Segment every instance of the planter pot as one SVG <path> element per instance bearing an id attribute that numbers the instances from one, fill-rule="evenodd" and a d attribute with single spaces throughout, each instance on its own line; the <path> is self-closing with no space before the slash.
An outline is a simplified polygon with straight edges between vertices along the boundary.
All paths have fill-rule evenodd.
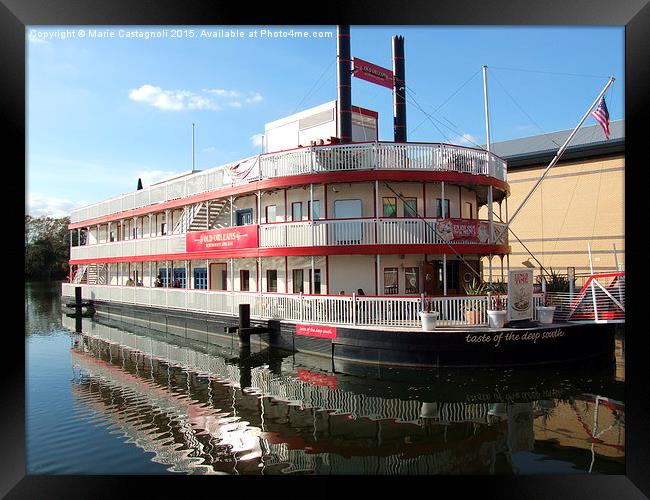
<path id="1" fill-rule="evenodd" d="M 465 320 L 467 324 L 476 325 L 480 323 L 480 311 L 471 310 L 467 310 L 464 314 L 465 316 Z"/>
<path id="2" fill-rule="evenodd" d="M 489 310 L 487 311 L 489 322 L 489 328 L 503 328 L 505 324 L 506 320 L 507 311 L 503 310 Z"/>
<path id="3" fill-rule="evenodd" d="M 538 322 L 542 324 L 549 324 L 553 322 L 553 317 L 555 306 L 537 306 L 537 312 Z"/>
<path id="4" fill-rule="evenodd" d="M 435 330 L 436 326 L 436 321 L 438 317 L 439 313 L 434 311 L 435 312 L 418 312 L 421 319 L 422 327 L 423 331 L 431 331 Z"/>

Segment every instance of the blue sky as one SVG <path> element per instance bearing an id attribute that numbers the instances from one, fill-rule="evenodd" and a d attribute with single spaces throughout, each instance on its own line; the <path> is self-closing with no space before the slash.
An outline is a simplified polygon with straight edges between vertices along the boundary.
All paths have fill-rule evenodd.
<path id="1" fill-rule="evenodd" d="M 126 38 L 126 31 L 162 31 L 163 27 L 97 27 L 113 34 L 113 38 L 90 38 L 89 27 L 27 28 L 27 209 L 29 214 L 63 216 L 72 208 L 135 190 L 138 177 L 146 184 L 191 168 L 191 124 L 196 123 L 196 168 L 207 169 L 260 152 L 257 137 L 265 123 L 336 98 L 336 31 L 334 26 L 284 27 L 169 27 L 166 38 Z M 496 141 L 572 128 L 612 74 L 617 80 L 606 96 L 611 120 L 624 118 L 624 29 L 620 27 L 351 27 L 352 55 L 391 69 L 391 35 L 405 35 L 409 141 L 485 144 L 481 66 L 488 65 L 492 139 Z M 353 103 L 379 112 L 379 140 L 392 140 L 392 97 L 389 89 L 353 78 Z M 290 30 L 332 34 L 307 38 L 261 36 L 264 29 L 272 33 L 290 35 Z M 239 29 L 245 37 L 225 38 L 220 30 Z M 201 36 L 201 31 L 216 32 L 216 37 Z M 416 106 L 432 115 L 435 125 Z M 257 29 L 257 38 L 247 36 Z M 185 30 L 194 29 L 193 39 Z M 597 123 L 590 117 L 585 125 Z"/>

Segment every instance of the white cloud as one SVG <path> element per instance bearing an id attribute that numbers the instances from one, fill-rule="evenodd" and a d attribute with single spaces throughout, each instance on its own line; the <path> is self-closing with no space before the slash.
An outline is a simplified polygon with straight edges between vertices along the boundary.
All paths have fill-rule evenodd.
<path id="1" fill-rule="evenodd" d="M 217 148 L 213 146 L 211 146 L 202 149 L 202 152 L 210 153 L 218 151 L 217 150 Z"/>
<path id="2" fill-rule="evenodd" d="M 241 108 L 243 103 L 250 104 L 260 103 L 263 99 L 263 96 L 258 92 L 253 91 L 245 92 L 236 90 L 220 89 L 203 89 L 203 92 L 212 94 L 224 99 L 226 105 L 236 108 Z"/>
<path id="3" fill-rule="evenodd" d="M 89 204 L 89 201 L 74 201 L 63 198 L 51 197 L 37 193 L 29 193 L 27 205 L 26 209 L 28 214 L 35 217 L 43 216 L 58 217 L 68 216 L 73 208 L 81 207 Z"/>
<path id="4" fill-rule="evenodd" d="M 202 95 L 186 90 L 166 90 L 154 85 L 146 84 L 129 91 L 129 99 L 138 102 L 142 102 L 166 111 L 203 110 L 220 111 L 223 105 L 238 109 L 243 107 L 243 103 L 252 104 L 262 102 L 263 96 L 258 92 L 244 92 L 236 90 L 220 89 L 202 89 L 202 93 L 210 95 Z"/>
<path id="5" fill-rule="evenodd" d="M 260 147 L 263 145 L 263 141 L 264 135 L 260 133 L 259 133 L 250 137 L 251 144 L 255 147 Z"/>
<path id="6" fill-rule="evenodd" d="M 147 171 L 140 171 L 136 172 L 134 182 L 133 181 L 134 186 L 137 186 L 137 179 L 140 178 L 145 188 L 149 186 L 154 183 L 173 177 L 181 173 L 167 170 L 149 170 Z"/>
<path id="7" fill-rule="evenodd" d="M 163 110 L 179 111 L 188 110 L 211 110 L 216 111 L 221 108 L 210 98 L 198 95 L 186 90 L 165 90 L 160 87 L 146 84 L 138 88 L 129 91 L 129 98 L 134 101 L 145 103 Z"/>
<path id="8" fill-rule="evenodd" d="M 261 102 L 263 99 L 262 95 L 256 92 L 252 92 L 250 98 L 249 96 L 246 100 L 247 103 L 254 103 Z"/>
<path id="9" fill-rule="evenodd" d="M 460 145 L 469 145 L 474 146 L 481 143 L 479 143 L 477 138 L 476 138 L 472 135 L 468 133 L 465 133 L 461 135 L 463 136 L 458 136 L 454 138 L 453 142 Z"/>
<path id="10" fill-rule="evenodd" d="M 216 95 L 220 97 L 237 98 L 239 98 L 242 94 L 238 91 L 234 90 L 218 89 L 203 89 L 204 92 L 211 93 Z"/>

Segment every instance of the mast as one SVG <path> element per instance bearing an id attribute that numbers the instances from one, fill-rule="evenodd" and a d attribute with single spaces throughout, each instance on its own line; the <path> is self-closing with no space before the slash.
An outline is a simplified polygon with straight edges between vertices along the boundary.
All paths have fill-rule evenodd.
<path id="1" fill-rule="evenodd" d="M 392 36 L 393 65 L 393 73 L 394 77 L 393 92 L 394 130 L 394 142 L 407 142 L 406 118 L 405 79 L 404 36 Z"/>
<path id="2" fill-rule="evenodd" d="M 487 71 L 487 65 L 483 65 L 482 69 L 483 73 L 484 102 L 484 106 L 486 129 L 486 143 L 488 170 L 490 165 L 491 155 L 491 144 L 490 121 L 488 94 Z M 488 242 L 490 245 L 494 244 L 493 206 L 493 188 L 491 184 L 488 187 L 487 199 L 488 217 L 489 238 Z M 492 260 L 492 255 L 490 255 L 488 260 L 489 264 L 489 281 L 491 284 L 493 279 Z"/>
<path id="3" fill-rule="evenodd" d="M 337 61 L 338 59 L 337 74 L 338 85 L 337 92 L 338 132 L 338 136 L 341 143 L 348 143 L 352 141 L 351 76 L 350 35 L 350 29 L 349 25 L 337 25 Z"/>
<path id="4" fill-rule="evenodd" d="M 576 134 L 579 129 L 590 114 L 592 110 L 600 101 L 606 92 L 616 79 L 614 77 L 610 77 L 607 83 L 600 93 L 591 105 L 578 124 L 558 151 L 535 184 L 515 212 L 509 219 L 502 231 L 507 231 L 512 222 L 530 198 L 536 189 L 545 177 L 549 170 L 557 163 L 564 153 L 569 144 Z"/>

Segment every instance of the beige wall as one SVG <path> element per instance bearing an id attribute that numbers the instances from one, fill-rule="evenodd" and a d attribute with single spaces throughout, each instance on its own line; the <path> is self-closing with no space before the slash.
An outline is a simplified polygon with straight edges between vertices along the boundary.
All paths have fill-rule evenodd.
<path id="1" fill-rule="evenodd" d="M 513 231 L 547 269 L 551 267 L 558 272 L 565 273 L 568 266 L 576 267 L 576 273 L 589 273 L 587 243 L 591 243 L 594 271 L 600 272 L 612 271 L 616 268 L 612 245 L 616 246 L 619 264 L 624 265 L 624 155 L 562 163 L 553 167 L 512 224 Z M 546 163 L 536 167 L 509 171 L 508 179 L 511 189 L 508 205 L 510 216 L 514 213 L 546 167 Z M 510 262 L 511 267 L 521 267 L 523 261 L 529 259 L 534 262 L 523 246 L 510 236 L 511 251 Z M 480 214 L 484 219 L 487 213 L 484 207 Z"/>

